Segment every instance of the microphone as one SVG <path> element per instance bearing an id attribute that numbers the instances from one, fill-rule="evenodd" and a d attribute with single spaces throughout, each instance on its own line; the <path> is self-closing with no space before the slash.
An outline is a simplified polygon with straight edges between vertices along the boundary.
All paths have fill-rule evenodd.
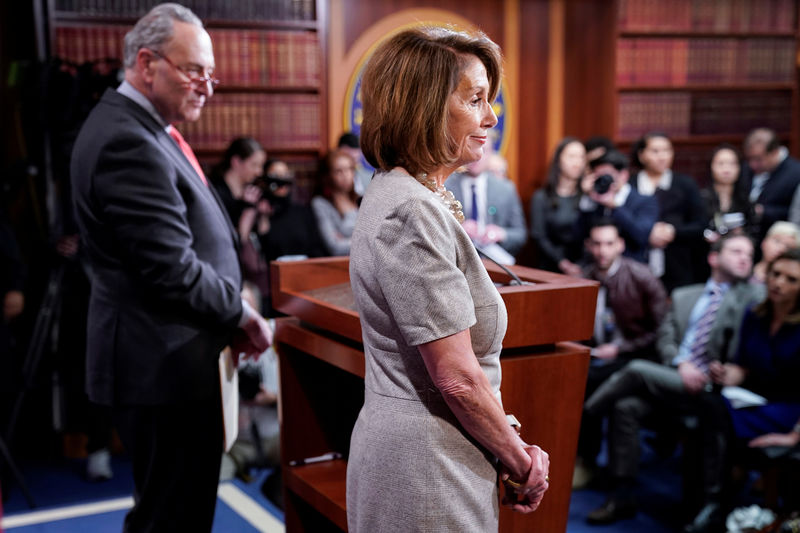
<path id="1" fill-rule="evenodd" d="M 516 274 L 489 255 L 480 247 L 475 243 L 475 248 L 480 255 L 488 259 L 492 262 L 499 267 L 513 279 L 508 283 L 509 286 L 513 286 L 532 285 L 533 283 L 521 280 Z"/>

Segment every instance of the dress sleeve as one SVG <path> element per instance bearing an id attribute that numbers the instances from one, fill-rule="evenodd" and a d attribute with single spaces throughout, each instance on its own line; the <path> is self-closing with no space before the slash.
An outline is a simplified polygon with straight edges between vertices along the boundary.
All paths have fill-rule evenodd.
<path id="1" fill-rule="evenodd" d="M 471 245 L 465 233 L 462 240 L 458 234 L 460 227 L 446 217 L 453 217 L 431 202 L 416 198 L 405 202 L 384 220 L 375 240 L 375 275 L 393 318 L 406 343 L 413 346 L 429 342 L 455 334 L 472 326 L 476 322 L 473 302 L 465 274 L 459 267 L 459 255 L 473 251 L 461 245 Z"/>

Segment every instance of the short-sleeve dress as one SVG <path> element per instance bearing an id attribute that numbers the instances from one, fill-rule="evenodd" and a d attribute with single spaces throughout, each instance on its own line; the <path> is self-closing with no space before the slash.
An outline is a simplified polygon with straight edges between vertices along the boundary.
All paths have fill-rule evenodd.
<path id="1" fill-rule="evenodd" d="M 499 355 L 507 324 L 506 308 L 467 234 L 439 197 L 406 173 L 396 170 L 375 176 L 362 202 L 352 241 L 350 265 L 351 282 L 362 327 L 366 361 L 365 402 L 352 433 L 347 476 L 348 527 L 351 532 L 483 532 L 498 530 L 497 476 L 494 458 L 464 430 L 431 380 L 417 346 L 470 328 L 473 350 L 498 399 L 501 376 Z"/>

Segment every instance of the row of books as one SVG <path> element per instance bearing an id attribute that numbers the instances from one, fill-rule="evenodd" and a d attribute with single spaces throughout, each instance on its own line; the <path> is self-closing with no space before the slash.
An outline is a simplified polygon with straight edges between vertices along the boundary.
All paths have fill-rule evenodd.
<path id="1" fill-rule="evenodd" d="M 312 21 L 316 20 L 316 11 L 315 0 L 237 0 L 233 1 L 211 0 L 181 0 L 181 4 L 189 8 L 199 17 L 204 20 L 274 21 L 287 21 L 291 20 Z M 87 16 L 99 16 L 139 18 L 164 0 L 55 0 L 55 10 L 62 12 L 76 13 Z"/>
<path id="2" fill-rule="evenodd" d="M 793 32 L 795 28 L 796 4 L 794 0 L 620 0 L 618 10 L 618 26 L 621 31 L 675 31 L 730 32 Z"/>
<path id="3" fill-rule="evenodd" d="M 781 132 L 791 131 L 791 94 L 788 90 L 777 92 L 754 92 L 742 93 L 694 94 L 692 100 L 690 133 L 695 134 L 744 133 L 756 127 L 768 127 Z"/>
<path id="4" fill-rule="evenodd" d="M 243 86 L 253 86 L 319 88 L 321 80 L 321 66 L 319 40 L 315 32 L 301 31 L 218 30 L 209 30 L 213 42 L 217 69 L 215 74 L 224 85 Z M 123 37 L 129 28 L 121 26 L 106 25 L 102 26 L 61 26 L 56 28 L 55 55 L 61 58 L 78 64 L 105 58 L 122 58 Z"/>
<path id="5" fill-rule="evenodd" d="M 250 86 L 297 87 L 319 87 L 321 83 L 321 64 L 319 39 L 317 33 L 305 31 L 214 30 L 209 30 L 214 47 L 217 68 L 216 75 L 223 84 Z"/>
<path id="6" fill-rule="evenodd" d="M 198 122 L 184 124 L 181 128 L 182 133 L 195 150 L 224 150 L 233 139 L 240 136 L 252 136 L 268 149 L 309 150 L 317 150 L 321 144 L 321 106 L 320 97 L 315 94 L 240 94 L 220 93 L 213 96 L 205 107 Z"/>
<path id="7" fill-rule="evenodd" d="M 618 85 L 666 85 L 736 83 L 761 83 L 765 82 L 790 83 L 794 78 L 796 44 L 793 38 L 751 38 L 745 39 L 723 38 L 620 38 L 617 42 L 617 54 L 616 77 Z"/>
<path id="8" fill-rule="evenodd" d="M 741 135 L 756 127 L 767 127 L 779 131 L 789 131 L 791 127 L 791 91 L 771 91 L 715 93 L 694 93 L 682 92 L 638 92 L 620 93 L 618 100 L 617 138 L 634 139 L 651 130 L 662 131 L 671 137 L 688 137 L 694 135 L 721 135 L 728 134 Z"/>

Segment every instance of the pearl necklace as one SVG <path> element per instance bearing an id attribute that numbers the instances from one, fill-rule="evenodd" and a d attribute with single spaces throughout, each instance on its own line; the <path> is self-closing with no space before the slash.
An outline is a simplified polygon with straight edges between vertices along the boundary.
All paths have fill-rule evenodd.
<path id="1" fill-rule="evenodd" d="M 438 185 L 434 179 L 428 177 L 427 173 L 423 173 L 418 176 L 414 176 L 416 180 L 432 192 L 437 195 L 440 200 L 456 219 L 459 223 L 463 223 L 464 219 L 464 216 L 461 203 L 454 196 L 452 192 L 448 190 L 442 185 Z"/>

